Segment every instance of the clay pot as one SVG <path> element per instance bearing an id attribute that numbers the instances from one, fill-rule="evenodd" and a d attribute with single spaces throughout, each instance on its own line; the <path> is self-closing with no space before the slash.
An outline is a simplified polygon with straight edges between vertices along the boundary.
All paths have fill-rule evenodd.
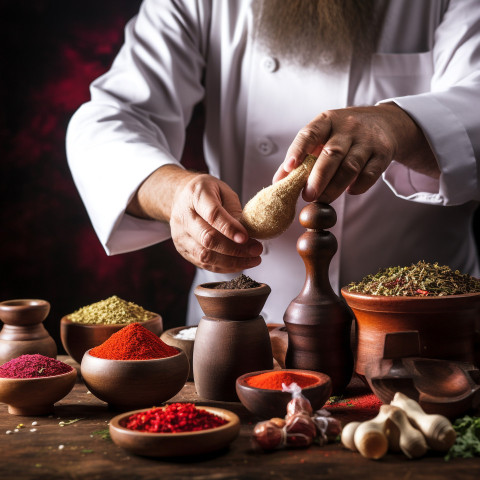
<path id="1" fill-rule="evenodd" d="M 176 338 L 177 334 L 184 330 L 188 329 L 193 327 L 182 326 L 169 329 L 163 332 L 160 337 L 162 341 L 171 346 L 179 348 L 184 351 L 189 361 L 190 368 L 188 378 L 189 382 L 193 380 L 193 357 L 194 345 L 195 341 L 188 339 Z"/>
<path id="2" fill-rule="evenodd" d="M 397 332 L 418 332 L 420 346 L 418 356 L 426 358 L 458 361 L 475 363 L 474 335 L 479 316 L 480 302 L 480 294 L 476 293 L 438 297 L 416 297 L 376 296 L 350 292 L 344 287 L 341 293 L 356 316 L 356 337 L 357 345 L 355 363 L 355 370 L 358 375 L 365 376 L 367 366 L 370 362 L 381 361 L 383 354 L 386 334 Z M 402 345 L 397 346 L 396 358 L 411 356 L 410 344 L 406 343 L 404 356 L 401 351 Z"/>
<path id="3" fill-rule="evenodd" d="M 262 316 L 259 314 L 271 290 L 268 285 L 262 284 L 258 287 L 247 289 L 235 289 L 225 290 L 211 288 L 216 284 L 204 284 L 196 287 L 194 292 L 205 315 L 200 321 L 197 329 L 193 359 L 193 369 L 195 385 L 198 393 L 204 399 L 223 401 L 238 401 L 235 385 L 236 379 L 243 374 L 253 371 L 273 369 L 273 357 L 268 329 Z"/>
<path id="4" fill-rule="evenodd" d="M 57 347 L 55 342 L 43 325 L 42 323 L 48 315 L 50 310 L 50 304 L 48 301 L 39 299 L 17 299 L 0 302 L 0 318 L 5 324 L 0 333 L 0 365 L 7 362 L 12 359 L 25 354 L 39 354 L 53 358 L 57 357 Z"/>

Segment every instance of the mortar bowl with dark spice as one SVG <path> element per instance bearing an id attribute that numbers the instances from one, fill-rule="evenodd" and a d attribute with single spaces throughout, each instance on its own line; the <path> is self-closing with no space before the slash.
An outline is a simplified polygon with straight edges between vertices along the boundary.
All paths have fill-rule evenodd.
<path id="1" fill-rule="evenodd" d="M 91 355 L 89 350 L 84 354 L 81 364 L 81 374 L 88 389 L 99 399 L 109 404 L 109 407 L 115 410 L 124 410 L 148 407 L 159 405 L 175 396 L 182 388 L 187 380 L 189 369 L 189 364 L 186 354 L 180 349 L 176 355 L 163 358 L 140 360 L 115 360 L 95 357 Z"/>
<path id="2" fill-rule="evenodd" d="M 285 418 L 287 405 L 293 397 L 291 393 L 282 391 L 281 382 L 289 383 L 294 382 L 302 388 L 302 394 L 310 401 L 313 411 L 321 409 L 329 398 L 332 392 L 332 384 L 331 379 L 328 375 L 314 371 L 298 369 L 285 369 L 283 370 L 266 370 L 248 373 L 239 377 L 236 382 L 236 390 L 239 398 L 244 407 L 259 418 L 267 419 L 275 417 Z"/>
<path id="3" fill-rule="evenodd" d="M 59 375 L 31 378 L 0 378 L 0 402 L 4 403 L 8 405 L 8 413 L 16 415 L 29 416 L 46 415 L 51 414 L 54 409 L 54 404 L 64 398 L 74 387 L 77 375 L 77 371 L 73 368 L 69 371 Z"/>
<path id="4" fill-rule="evenodd" d="M 218 427 L 195 431 L 168 433 L 157 433 L 133 430 L 126 427 L 129 417 L 138 413 L 145 412 L 145 410 L 135 410 L 118 415 L 111 420 L 109 427 L 111 437 L 114 443 L 128 451 L 137 455 L 152 457 L 193 457 L 221 450 L 227 447 L 238 435 L 240 431 L 240 419 L 236 414 L 228 410 L 215 407 L 201 406 L 197 407 L 226 420 L 225 424 Z"/>
<path id="5" fill-rule="evenodd" d="M 457 295 L 435 296 L 381 296 L 352 292 L 345 286 L 341 291 L 343 297 L 355 315 L 356 323 L 356 335 L 355 372 L 364 378 L 369 362 L 378 362 L 382 361 L 386 334 L 398 332 L 418 332 L 419 343 L 418 354 L 411 352 L 411 346 L 406 342 L 402 353 L 402 345 L 398 345 L 397 358 L 415 356 L 427 358 L 465 362 L 474 364 L 477 360 L 474 345 L 474 341 L 480 318 L 480 293 L 470 293 Z"/>

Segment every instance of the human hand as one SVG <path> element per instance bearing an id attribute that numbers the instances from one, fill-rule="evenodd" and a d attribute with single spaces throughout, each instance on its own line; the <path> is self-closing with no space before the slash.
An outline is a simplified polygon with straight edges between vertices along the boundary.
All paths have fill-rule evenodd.
<path id="1" fill-rule="evenodd" d="M 257 266 L 261 261 L 260 255 L 263 249 L 262 244 L 256 240 L 248 238 L 247 230 L 237 219 L 241 216 L 242 208 L 238 197 L 228 185 L 214 177 L 206 174 L 199 174 L 188 178 L 186 182 L 180 183 L 175 192 L 170 217 L 171 236 L 177 249 L 182 256 L 198 267 L 215 272 L 227 273 L 236 272 Z"/>
<path id="2" fill-rule="evenodd" d="M 439 171 L 434 156 L 422 131 L 406 112 L 394 104 L 382 104 L 377 106 L 353 107 L 323 112 L 299 132 L 289 148 L 285 159 L 273 178 L 274 183 L 287 176 L 290 171 L 298 166 L 309 153 L 319 157 L 309 177 L 303 193 L 304 200 L 331 203 L 345 191 L 352 194 L 364 193 L 377 181 L 393 159 L 405 164 L 422 173 L 438 177 Z"/>

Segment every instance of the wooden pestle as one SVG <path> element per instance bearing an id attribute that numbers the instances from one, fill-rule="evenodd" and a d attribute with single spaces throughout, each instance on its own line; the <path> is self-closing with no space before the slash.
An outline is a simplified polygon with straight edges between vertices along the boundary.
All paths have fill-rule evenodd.
<path id="1" fill-rule="evenodd" d="M 295 218 L 296 204 L 301 191 L 305 185 L 307 180 L 317 158 L 312 155 L 307 155 L 302 164 L 290 172 L 288 176 L 272 185 L 263 189 L 247 202 L 243 210 L 240 220 L 247 230 L 250 237 L 258 239 L 268 239 L 276 237 L 282 233 L 288 228 Z"/>

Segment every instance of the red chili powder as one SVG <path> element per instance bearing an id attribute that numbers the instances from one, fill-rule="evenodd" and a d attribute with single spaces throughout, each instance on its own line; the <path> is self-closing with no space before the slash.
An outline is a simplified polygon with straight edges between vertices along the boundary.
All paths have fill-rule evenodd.
<path id="1" fill-rule="evenodd" d="M 138 323 L 132 323 L 110 336 L 105 342 L 98 346 L 91 349 L 89 353 L 93 356 L 99 358 L 117 360 L 137 360 L 156 359 L 170 357 L 178 354 L 179 350 L 174 347 L 168 345 L 164 342 L 156 335 Z"/>
<path id="2" fill-rule="evenodd" d="M 0 366 L 0 378 L 30 378 L 47 377 L 59 375 L 70 372 L 73 368 L 67 364 L 50 357 L 48 357 L 38 354 L 25 354 L 11 360 Z"/>
<path id="3" fill-rule="evenodd" d="M 227 423 L 227 420 L 203 409 L 197 408 L 193 403 L 174 403 L 162 408 L 155 407 L 149 410 L 134 414 L 129 417 L 126 424 L 126 428 L 133 430 L 155 433 L 176 433 L 197 431 L 216 428 Z"/>
<path id="4" fill-rule="evenodd" d="M 271 372 L 267 372 L 257 375 L 247 377 L 245 381 L 250 386 L 263 389 L 278 390 L 282 390 L 282 384 L 288 385 L 295 382 L 300 388 L 305 388 L 319 383 L 319 380 L 313 375 L 290 372 L 278 371 L 273 371 Z"/>

